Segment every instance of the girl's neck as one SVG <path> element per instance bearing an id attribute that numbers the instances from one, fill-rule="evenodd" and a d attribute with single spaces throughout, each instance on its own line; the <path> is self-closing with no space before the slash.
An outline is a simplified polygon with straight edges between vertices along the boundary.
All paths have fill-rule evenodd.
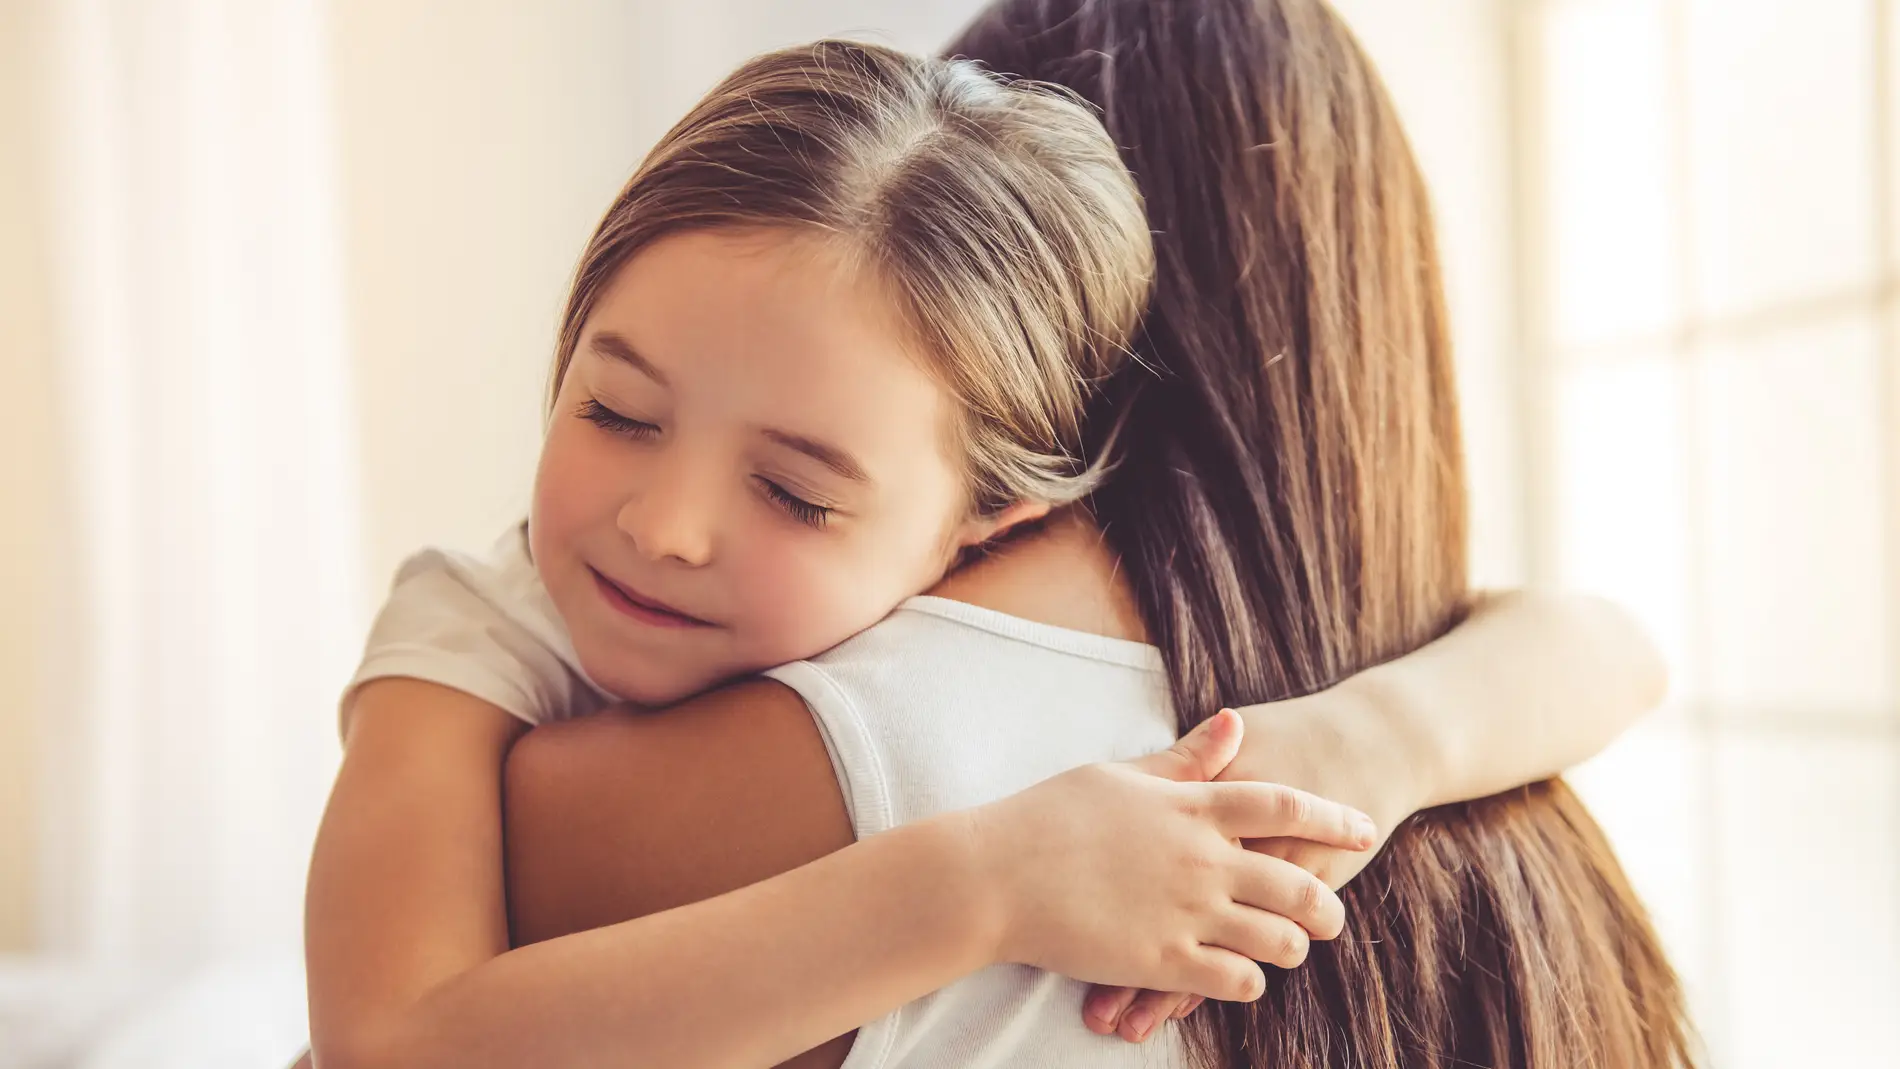
<path id="1" fill-rule="evenodd" d="M 1077 505 L 1055 511 L 1034 529 L 997 544 L 948 575 L 927 593 L 1050 625 L 1134 641 L 1148 640 L 1132 593 L 1119 569 L 1119 560 L 1085 509 Z"/>

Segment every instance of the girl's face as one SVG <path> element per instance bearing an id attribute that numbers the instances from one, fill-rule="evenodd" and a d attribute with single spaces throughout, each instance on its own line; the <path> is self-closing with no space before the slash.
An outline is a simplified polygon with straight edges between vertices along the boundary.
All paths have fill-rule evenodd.
<path id="1" fill-rule="evenodd" d="M 879 620 L 903 599 L 935 583 L 962 547 L 982 540 L 1019 515 L 970 517 L 964 471 L 951 456 L 952 401 L 920 363 L 896 313 L 875 280 L 845 271 L 833 250 L 816 237 L 785 231 L 698 231 L 669 236 L 642 251 L 621 269 L 590 315 L 559 390 L 539 465 L 530 528 L 533 558 L 590 677 L 620 697 L 647 705 L 667 704 L 748 672 L 816 654 Z"/>

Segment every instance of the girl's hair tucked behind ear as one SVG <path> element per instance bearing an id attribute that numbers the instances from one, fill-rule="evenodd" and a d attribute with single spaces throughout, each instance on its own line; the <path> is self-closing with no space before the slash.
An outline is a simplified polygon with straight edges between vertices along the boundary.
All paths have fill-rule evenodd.
<path id="1" fill-rule="evenodd" d="M 892 293 L 929 367 L 957 400 L 959 447 L 969 461 L 976 507 L 987 511 L 1021 499 L 1063 504 L 1087 494 L 1099 478 L 1103 459 L 1084 460 L 1083 412 L 1090 390 L 1123 360 L 1146 298 L 1153 256 L 1141 201 L 1116 149 L 1090 110 L 1062 91 L 999 79 L 967 63 L 912 56 L 876 46 L 829 40 L 761 55 L 731 74 L 662 139 L 616 199 L 586 249 L 565 311 L 554 376 L 556 390 L 595 302 L 627 259 L 663 236 L 687 230 L 788 228 L 825 236 Z"/>

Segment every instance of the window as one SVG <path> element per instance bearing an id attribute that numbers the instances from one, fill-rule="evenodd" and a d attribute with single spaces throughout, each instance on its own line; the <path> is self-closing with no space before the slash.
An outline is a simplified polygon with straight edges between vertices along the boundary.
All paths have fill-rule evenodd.
<path id="1" fill-rule="evenodd" d="M 1900 1035 L 1900 722 L 1893 668 L 1900 643 L 1894 552 L 1900 541 L 1900 286 L 1895 285 L 1900 105 L 1891 66 L 1900 43 L 1892 0 L 1532 0 L 1513 8 L 1522 266 L 1531 570 L 1535 577 L 1607 593 L 1639 612 L 1665 646 L 1675 671 L 1672 706 L 1575 778 L 1613 837 L 1687 981 L 1713 1064 L 1729 1067 L 1892 1064 Z"/>

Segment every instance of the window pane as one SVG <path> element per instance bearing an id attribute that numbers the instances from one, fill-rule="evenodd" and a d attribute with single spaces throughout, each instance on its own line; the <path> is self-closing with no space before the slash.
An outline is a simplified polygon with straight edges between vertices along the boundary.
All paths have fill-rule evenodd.
<path id="1" fill-rule="evenodd" d="M 1874 277 L 1872 16 L 1870 0 L 1822 0 L 1803 4 L 1780 0 L 1689 0 L 1687 27 L 1692 205 L 1696 235 L 1697 302 L 1706 314 L 1719 315 L 1869 284 Z"/>
<path id="2" fill-rule="evenodd" d="M 1559 379 L 1558 494 L 1557 540 L 1559 579 L 1564 585 L 1601 593 L 1622 603 L 1644 622 L 1669 658 L 1678 694 L 1694 690 L 1689 653 L 1689 533 L 1685 470 L 1684 375 L 1678 362 L 1662 354 L 1566 369 Z"/>
<path id="3" fill-rule="evenodd" d="M 1793 1066 L 1891 1066 L 1900 1045 L 1900 934 L 1895 931 L 1900 890 L 1892 850 L 1900 838 L 1900 794 L 1895 791 L 1900 759 L 1890 735 L 1873 744 L 1867 739 L 1727 732 L 1716 747 L 1723 871 L 1713 874 L 1722 889 L 1727 1006 L 1721 1017 L 1727 1039 L 1716 1050 L 1716 1064 L 1742 1069 L 1782 1069 Z"/>
<path id="4" fill-rule="evenodd" d="M 1875 325 L 1872 315 L 1788 331 L 1705 352 L 1699 362 L 1700 464 L 1704 476 L 1704 621 L 1709 638 L 1709 693 L 1722 705 L 1778 709 L 1820 705 L 1832 713 L 1882 717 L 1887 696 L 1885 588 L 1882 556 Z"/>
<path id="5" fill-rule="evenodd" d="M 1545 104 L 1539 136 L 1544 144 L 1545 218 L 1550 226 L 1552 339 L 1560 349 L 1594 345 L 1666 329 L 1679 319 L 1677 225 L 1672 208 L 1666 36 L 1660 0 L 1572 0 L 1551 5 L 1541 24 Z"/>

